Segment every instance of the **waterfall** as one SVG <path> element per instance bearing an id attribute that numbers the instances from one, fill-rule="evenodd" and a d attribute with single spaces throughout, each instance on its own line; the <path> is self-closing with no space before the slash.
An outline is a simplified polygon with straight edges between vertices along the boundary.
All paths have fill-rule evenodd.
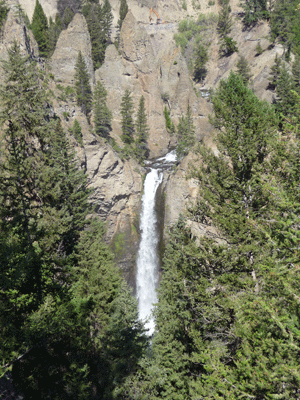
<path id="1" fill-rule="evenodd" d="M 149 335 L 153 334 L 155 327 L 154 320 L 151 315 L 153 304 L 157 302 L 156 290 L 158 285 L 159 268 L 158 245 L 157 218 L 155 208 L 156 192 L 163 178 L 163 174 L 162 169 L 171 165 L 176 161 L 176 156 L 174 151 L 158 159 L 153 163 L 151 168 L 146 177 L 144 184 L 144 193 L 142 199 L 142 211 L 140 221 L 141 239 L 137 259 L 137 273 L 136 280 L 137 294 L 139 309 L 139 318 L 144 321 L 147 320 L 145 327 L 149 330 Z"/>

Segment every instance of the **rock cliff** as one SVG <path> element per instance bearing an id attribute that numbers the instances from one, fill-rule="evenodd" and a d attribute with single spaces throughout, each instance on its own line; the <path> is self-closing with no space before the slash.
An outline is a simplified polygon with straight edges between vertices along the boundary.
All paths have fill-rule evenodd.
<path id="1" fill-rule="evenodd" d="M 108 105 L 113 113 L 113 134 L 117 137 L 121 136 L 120 111 L 121 99 L 126 88 L 131 91 L 134 102 L 137 107 L 140 96 L 144 95 L 150 130 L 148 142 L 150 153 L 150 158 L 156 157 L 166 153 L 175 143 L 175 138 L 170 136 L 166 129 L 163 111 L 165 106 L 169 107 L 172 118 L 176 124 L 180 116 L 185 113 L 189 102 L 193 112 L 198 140 L 209 132 L 208 115 L 210 111 L 210 106 L 205 100 L 195 94 L 190 78 L 186 62 L 173 40 L 166 42 L 164 32 L 168 32 L 167 24 L 153 27 L 149 32 L 137 22 L 132 13 L 128 12 L 121 28 L 119 53 L 113 45 L 109 46 L 106 52 L 105 62 L 95 73 L 96 80 L 100 80 L 108 90 Z"/>

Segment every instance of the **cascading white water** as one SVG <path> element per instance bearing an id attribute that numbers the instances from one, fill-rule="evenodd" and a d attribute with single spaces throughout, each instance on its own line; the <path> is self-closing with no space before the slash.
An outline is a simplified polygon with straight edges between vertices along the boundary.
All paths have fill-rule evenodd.
<path id="1" fill-rule="evenodd" d="M 144 184 L 144 193 L 142 199 L 142 211 L 140 221 L 141 239 L 137 259 L 137 275 L 136 279 L 137 295 L 139 307 L 139 318 L 146 322 L 145 326 L 148 330 L 148 334 L 152 335 L 155 329 L 154 319 L 151 315 L 153 304 L 157 302 L 156 289 L 158 285 L 158 280 L 159 270 L 158 272 L 159 262 L 157 251 L 158 244 L 157 219 L 155 209 L 155 201 L 157 189 L 163 178 L 163 172 L 160 170 L 165 166 L 169 166 L 176 161 L 176 153 L 173 151 L 161 158 L 157 159 L 150 171 L 147 175 Z"/>
<path id="2" fill-rule="evenodd" d="M 149 331 L 150 336 L 154 331 L 154 321 L 151 315 L 153 304 L 157 301 L 156 290 L 158 282 L 158 258 L 157 253 L 158 237 L 156 225 L 157 220 L 155 210 L 155 197 L 157 189 L 163 178 L 163 173 L 156 169 L 152 169 L 147 175 L 144 184 L 144 193 L 142 199 L 142 212 L 140 221 L 141 237 L 137 260 L 137 294 L 139 306 L 139 318 L 143 320 L 149 319 L 145 326 Z"/>

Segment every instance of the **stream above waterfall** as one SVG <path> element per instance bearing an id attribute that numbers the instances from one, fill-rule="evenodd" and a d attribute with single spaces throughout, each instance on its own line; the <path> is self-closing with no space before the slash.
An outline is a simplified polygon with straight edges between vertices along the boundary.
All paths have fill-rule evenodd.
<path id="1" fill-rule="evenodd" d="M 153 306 L 157 301 L 157 297 L 156 290 L 158 286 L 159 276 L 159 259 L 158 252 L 159 236 L 157 220 L 157 215 L 155 207 L 157 190 L 162 182 L 163 178 L 163 171 L 172 167 L 176 161 L 176 152 L 174 150 L 164 156 L 152 161 L 145 162 L 148 171 L 144 183 L 144 193 L 142 197 L 142 210 L 140 220 L 140 226 L 141 236 L 137 259 L 137 263 L 136 286 L 140 319 L 146 322 L 145 326 L 148 330 L 148 334 L 152 335 L 155 329 L 155 323 L 152 315 Z"/>

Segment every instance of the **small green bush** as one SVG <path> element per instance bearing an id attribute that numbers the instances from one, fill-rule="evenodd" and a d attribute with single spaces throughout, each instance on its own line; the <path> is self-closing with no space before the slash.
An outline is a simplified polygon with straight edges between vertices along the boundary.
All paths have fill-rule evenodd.
<path id="1" fill-rule="evenodd" d="M 258 42 L 256 48 L 255 47 L 256 53 L 256 55 L 259 55 L 263 53 L 263 50 L 261 46 L 260 42 Z"/>

